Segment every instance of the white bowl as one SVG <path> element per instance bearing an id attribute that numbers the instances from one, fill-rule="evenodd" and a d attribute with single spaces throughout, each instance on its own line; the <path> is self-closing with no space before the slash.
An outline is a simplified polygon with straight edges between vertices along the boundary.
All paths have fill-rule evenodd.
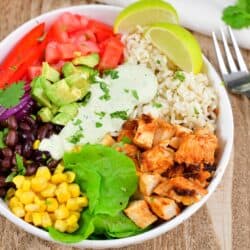
<path id="1" fill-rule="evenodd" d="M 220 152 L 218 166 L 215 175 L 208 188 L 208 194 L 197 203 L 187 208 L 179 215 L 173 219 L 158 226 L 142 234 L 135 236 L 122 239 L 106 240 L 86 240 L 76 244 L 71 244 L 77 247 L 88 248 L 116 248 L 139 243 L 156 237 L 174 228 L 191 216 L 205 203 L 217 187 L 221 180 L 229 161 L 233 143 L 233 121 L 232 110 L 226 90 L 223 85 L 222 81 L 209 61 L 204 56 L 204 70 L 208 75 L 211 81 L 218 93 L 219 99 L 219 108 L 220 112 L 217 126 L 218 126 L 217 132 L 220 139 Z M 6 56 L 15 44 L 24 34 L 30 30 L 40 22 L 46 22 L 46 24 L 50 24 L 57 16 L 66 11 L 69 11 L 73 13 L 83 14 L 102 21 L 108 24 L 112 25 L 117 15 L 121 10 L 120 8 L 111 6 L 97 5 L 82 5 L 55 10 L 35 18 L 25 23 L 13 32 L 0 43 L 0 62 Z M 23 220 L 18 218 L 9 210 L 4 201 L 0 200 L 0 213 L 9 220 L 27 232 L 49 241 L 54 241 L 47 232 L 31 225 L 27 223 Z"/>

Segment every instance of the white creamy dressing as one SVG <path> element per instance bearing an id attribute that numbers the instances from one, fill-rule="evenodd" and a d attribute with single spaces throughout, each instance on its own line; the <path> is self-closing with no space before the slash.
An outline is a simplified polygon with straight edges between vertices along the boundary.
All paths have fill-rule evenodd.
<path id="1" fill-rule="evenodd" d="M 132 113 L 137 105 L 149 103 L 155 96 L 157 92 L 157 81 L 156 77 L 152 71 L 144 66 L 138 65 L 125 64 L 115 69 L 118 73 L 118 79 L 113 79 L 109 76 L 102 79 L 108 87 L 110 98 L 109 100 L 99 98 L 104 95 L 104 91 L 101 88 L 99 83 L 92 84 L 90 90 L 91 96 L 87 104 L 79 108 L 78 113 L 74 120 L 67 124 L 58 135 L 53 135 L 48 139 L 43 139 L 39 147 L 39 150 L 44 151 L 49 151 L 54 159 L 59 159 L 63 157 L 64 152 L 72 150 L 75 145 L 82 145 L 88 143 L 92 144 L 100 142 L 103 137 L 108 133 L 113 133 L 119 131 L 125 120 L 118 117 L 116 118 L 110 116 L 116 112 L 126 112 L 128 116 Z M 72 143 L 72 138 L 75 138 L 77 142 Z"/>

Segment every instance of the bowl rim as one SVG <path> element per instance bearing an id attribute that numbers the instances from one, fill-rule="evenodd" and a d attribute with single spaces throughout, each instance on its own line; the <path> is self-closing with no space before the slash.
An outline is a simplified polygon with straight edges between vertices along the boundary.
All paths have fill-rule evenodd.
<path id="1" fill-rule="evenodd" d="M 188 207 L 176 217 L 171 220 L 160 225 L 148 231 L 141 234 L 121 239 L 101 240 L 86 240 L 73 244 L 67 244 L 53 240 L 47 232 L 34 226 L 15 216 L 4 204 L 0 198 L 0 214 L 13 223 L 27 232 L 46 240 L 64 245 L 82 248 L 116 248 L 140 243 L 144 241 L 152 239 L 161 235 L 173 229 L 193 215 L 197 210 L 203 206 L 217 187 L 221 180 L 229 162 L 231 152 L 233 147 L 234 127 L 232 109 L 227 92 L 224 86 L 218 86 L 222 81 L 215 69 L 205 56 L 203 56 L 204 64 L 208 71 L 208 75 L 213 75 L 213 81 L 215 81 L 214 87 L 216 87 L 219 96 L 224 99 L 224 103 L 227 107 L 228 117 L 227 115 L 229 130 L 228 140 L 225 146 L 224 151 L 221 157 L 219 166 L 213 179 L 208 188 L 208 194 L 203 197 L 200 201 Z M 67 11 L 72 12 L 70 11 L 77 12 L 83 10 L 94 10 L 98 9 L 101 11 L 110 10 L 108 11 L 118 12 L 123 9 L 119 7 L 110 5 L 94 4 L 87 5 L 78 5 L 61 8 L 44 13 L 27 21 L 13 31 L 1 41 L 0 48 L 6 45 L 8 48 L 8 43 L 17 37 L 21 37 L 21 32 L 24 30 L 31 29 L 32 24 L 35 25 L 41 19 Z M 4 53 L 7 54 L 12 49 L 11 47 Z M 2 55 L 3 58 L 6 55 Z"/>

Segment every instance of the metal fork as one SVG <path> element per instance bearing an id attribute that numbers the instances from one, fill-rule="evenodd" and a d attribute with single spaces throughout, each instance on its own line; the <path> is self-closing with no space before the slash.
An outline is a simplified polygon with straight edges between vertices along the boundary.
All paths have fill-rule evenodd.
<path id="1" fill-rule="evenodd" d="M 225 62 L 222 55 L 215 32 L 212 33 L 213 40 L 216 53 L 218 62 L 222 76 L 224 80 L 225 84 L 232 92 L 240 94 L 244 94 L 250 97 L 250 74 L 246 64 L 241 53 L 238 45 L 232 30 L 229 26 L 228 29 L 229 35 L 234 48 L 237 61 L 237 66 L 234 60 L 227 41 L 225 34 L 223 29 L 221 27 L 221 35 L 227 61 L 227 65 Z"/>

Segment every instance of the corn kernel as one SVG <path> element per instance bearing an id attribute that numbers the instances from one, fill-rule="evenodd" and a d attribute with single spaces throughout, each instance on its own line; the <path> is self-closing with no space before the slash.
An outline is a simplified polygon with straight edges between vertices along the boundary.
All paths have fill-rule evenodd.
<path id="1" fill-rule="evenodd" d="M 88 202 L 87 197 L 83 196 L 85 197 L 80 197 L 76 198 L 77 200 L 78 205 L 82 208 L 82 207 L 86 207 L 88 204 Z"/>
<path id="2" fill-rule="evenodd" d="M 42 215 L 42 226 L 45 228 L 52 226 L 52 221 L 48 213 L 46 212 L 45 211 Z"/>
<path id="3" fill-rule="evenodd" d="M 58 187 L 55 193 L 57 198 L 60 203 L 64 203 L 68 201 L 67 200 L 71 198 L 70 192 L 69 192 L 68 188 L 68 184 L 64 182 L 65 183 L 61 183 Z"/>
<path id="4" fill-rule="evenodd" d="M 39 177 L 41 176 L 37 177 L 34 177 L 31 181 L 31 186 L 32 190 L 34 190 L 36 192 L 40 192 L 46 188 L 48 184 L 47 179 L 43 177 Z"/>
<path id="5" fill-rule="evenodd" d="M 28 192 L 23 192 L 20 197 L 20 201 L 24 204 L 26 205 L 32 203 L 34 201 L 35 195 L 32 191 L 26 191 Z"/>
<path id="6" fill-rule="evenodd" d="M 55 174 L 62 173 L 63 173 L 64 169 L 64 166 L 60 163 L 59 163 L 56 168 L 54 172 Z"/>
<path id="7" fill-rule="evenodd" d="M 25 205 L 25 210 L 28 212 L 38 212 L 40 208 L 41 207 L 37 204 L 29 204 Z"/>
<path id="8" fill-rule="evenodd" d="M 12 211 L 17 217 L 21 218 L 25 216 L 25 209 L 24 211 L 23 207 L 14 207 L 13 206 Z"/>
<path id="9" fill-rule="evenodd" d="M 59 231 L 61 232 L 65 232 L 67 228 L 67 224 L 66 221 L 60 220 L 56 220 L 54 224 L 54 228 Z"/>
<path id="10" fill-rule="evenodd" d="M 71 197 L 75 198 L 80 196 L 80 188 L 78 184 L 70 184 L 69 187 L 68 187 L 71 194 Z"/>
<path id="11" fill-rule="evenodd" d="M 75 224 L 68 226 L 66 231 L 69 233 L 72 233 L 76 231 L 79 227 L 79 226 L 76 222 Z"/>
<path id="12" fill-rule="evenodd" d="M 26 212 L 24 219 L 26 222 L 31 223 L 32 221 L 32 212 Z"/>
<path id="13" fill-rule="evenodd" d="M 67 182 L 70 183 L 74 182 L 76 176 L 74 172 L 70 171 L 66 172 L 65 173 L 67 177 Z"/>
<path id="14" fill-rule="evenodd" d="M 22 204 L 17 197 L 12 197 L 9 201 L 9 207 L 11 208 L 18 207 L 22 207 L 23 205 Z"/>
<path id="15" fill-rule="evenodd" d="M 33 149 L 36 150 L 38 149 L 40 144 L 40 140 L 35 140 L 33 144 Z"/>
<path id="16" fill-rule="evenodd" d="M 56 220 L 56 218 L 54 213 L 49 213 L 50 218 L 51 218 L 53 224 Z"/>
<path id="17" fill-rule="evenodd" d="M 51 178 L 51 174 L 49 169 L 47 168 L 49 167 L 40 167 L 37 169 L 36 176 L 36 177 L 40 177 L 44 178 L 49 181 Z"/>
<path id="18" fill-rule="evenodd" d="M 36 212 L 35 211 L 32 215 L 32 220 L 34 225 L 37 226 L 42 226 L 42 213 Z"/>
<path id="19" fill-rule="evenodd" d="M 14 197 L 15 193 L 15 189 L 13 188 L 9 188 L 6 194 L 6 199 L 8 200 L 13 197 Z"/>
<path id="20" fill-rule="evenodd" d="M 71 226 L 72 225 L 77 224 L 78 219 L 77 216 L 76 216 L 73 214 L 71 214 L 66 220 L 67 226 Z"/>
<path id="21" fill-rule="evenodd" d="M 80 218 L 80 212 L 72 211 L 71 210 L 70 215 L 74 215 L 77 219 L 77 222 Z"/>
<path id="22" fill-rule="evenodd" d="M 72 153 L 73 152 L 77 153 L 81 151 L 82 146 L 78 145 L 77 145 L 72 149 Z"/>
<path id="23" fill-rule="evenodd" d="M 59 184 L 67 181 L 67 177 L 66 174 L 61 173 L 57 173 L 53 175 L 51 179 L 51 182 L 55 184 Z"/>
<path id="24" fill-rule="evenodd" d="M 31 183 L 30 180 L 26 179 L 25 179 L 22 185 L 22 190 L 25 191 L 30 191 L 31 187 Z"/>
<path id="25" fill-rule="evenodd" d="M 58 207 L 58 203 L 56 199 L 54 198 L 47 198 L 45 202 L 45 203 L 47 206 L 47 211 L 50 212 L 54 212 Z"/>
<path id="26" fill-rule="evenodd" d="M 75 211 L 79 209 L 79 207 L 78 203 L 77 198 L 72 198 L 68 199 L 68 200 L 66 204 L 67 209 Z"/>
<path id="27" fill-rule="evenodd" d="M 41 196 L 46 197 L 44 198 L 53 197 L 55 196 L 56 186 L 56 185 L 49 183 L 45 189 L 41 192 Z"/>
<path id="28" fill-rule="evenodd" d="M 13 178 L 13 182 L 16 186 L 17 189 L 21 188 L 23 183 L 25 179 L 25 177 L 21 175 L 17 175 L 19 176 L 16 176 Z"/>
<path id="29" fill-rule="evenodd" d="M 55 217 L 60 220 L 61 219 L 66 219 L 69 215 L 69 210 L 67 209 L 65 205 L 60 205 L 55 211 Z"/>
<path id="30" fill-rule="evenodd" d="M 21 189 L 17 189 L 15 193 L 15 197 L 16 197 L 20 200 L 22 196 L 23 192 Z"/>

